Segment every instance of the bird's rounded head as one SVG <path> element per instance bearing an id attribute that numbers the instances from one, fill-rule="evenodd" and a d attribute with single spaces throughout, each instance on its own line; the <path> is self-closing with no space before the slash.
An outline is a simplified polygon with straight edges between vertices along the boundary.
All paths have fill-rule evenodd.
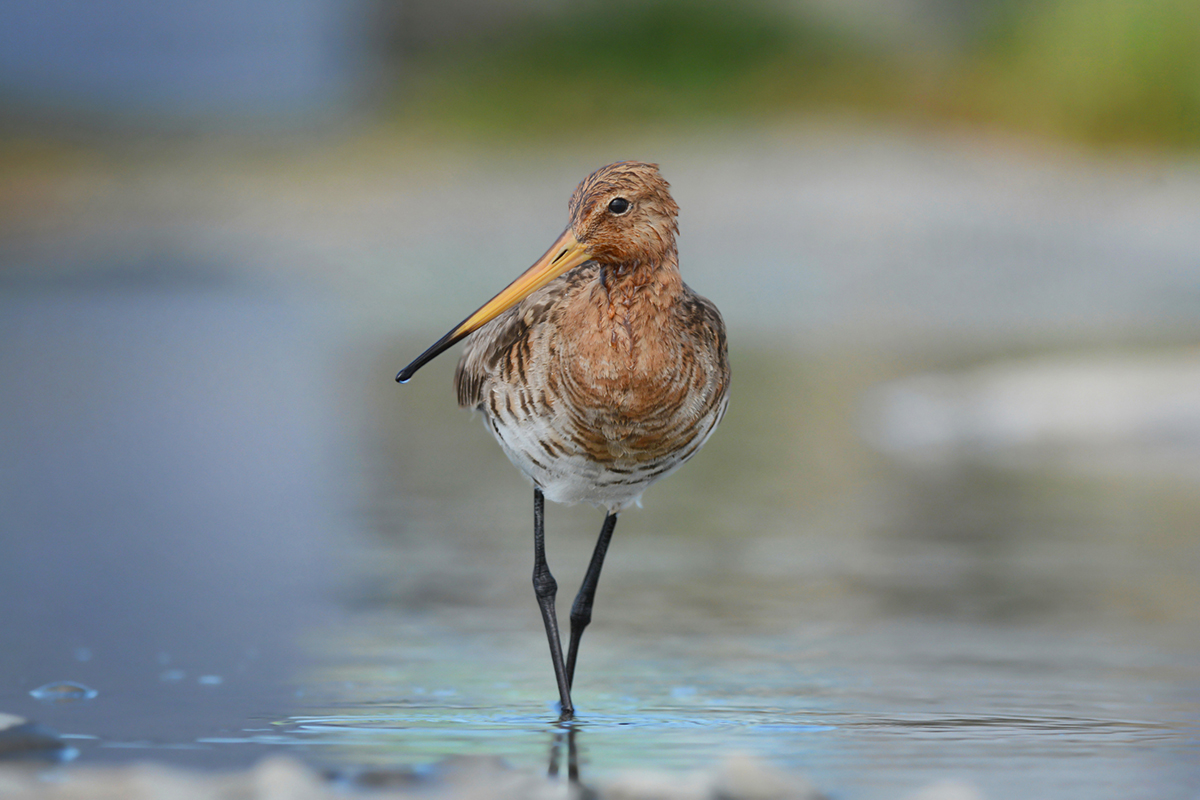
<path id="1" fill-rule="evenodd" d="M 618 267 L 642 264 L 659 264 L 675 258 L 678 206 L 671 196 L 668 182 L 662 177 L 656 164 L 625 160 L 600 168 L 583 180 L 575 190 L 569 203 L 571 229 L 579 242 L 587 248 L 593 261 Z"/>

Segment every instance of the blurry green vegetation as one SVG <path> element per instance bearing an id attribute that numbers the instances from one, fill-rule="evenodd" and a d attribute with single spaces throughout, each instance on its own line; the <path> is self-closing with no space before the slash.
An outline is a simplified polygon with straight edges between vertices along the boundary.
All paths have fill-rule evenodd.
<path id="1" fill-rule="evenodd" d="M 612 130 L 630 123 L 725 118 L 788 111 L 814 104 L 868 98 L 871 103 L 883 102 L 894 90 L 884 55 L 832 27 L 806 23 L 792 15 L 752 3 L 680 0 L 612 0 L 604 3 L 581 3 L 569 12 L 511 32 L 502 38 L 446 46 L 417 58 L 414 65 L 423 79 L 406 100 L 425 113 L 477 131 L 543 131 L 556 135 L 579 129 Z"/>
<path id="2" fill-rule="evenodd" d="M 935 53 L 867 37 L 854 29 L 761 3 L 724 0 L 612 0 L 575 4 L 561 14 L 513 27 L 504 34 L 440 44 L 407 58 L 400 115 L 480 135 L 531 134 L 561 135 L 576 130 L 602 133 L 639 124 L 782 117 L 810 110 L 852 110 L 885 116 L 970 121 L 989 126 L 1063 136 L 1090 142 L 1131 142 L 1186 147 L 1200 145 L 1200 3 L 1195 0 L 993 0 L 992 13 L 967 36 Z"/>
<path id="3" fill-rule="evenodd" d="M 973 94 L 964 103 L 986 117 L 1032 129 L 1098 141 L 1134 141 L 1182 146 L 1200 145 L 1200 3 L 1195 0 L 1042 0 L 1007 9 L 991 30 L 966 90 Z"/>

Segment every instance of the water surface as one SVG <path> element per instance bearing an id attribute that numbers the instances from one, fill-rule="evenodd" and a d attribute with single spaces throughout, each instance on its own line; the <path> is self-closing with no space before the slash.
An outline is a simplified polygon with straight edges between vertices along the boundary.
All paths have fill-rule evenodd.
<path id="1" fill-rule="evenodd" d="M 1194 468 L 1143 470 L 1130 450 L 1117 470 L 1089 470 L 1092 451 L 1059 440 L 1013 457 L 970 441 L 927 459 L 878 452 L 881 387 L 919 373 L 955 375 L 1001 358 L 1095 349 L 1132 331 L 1119 356 L 1137 361 L 1187 338 L 1194 310 L 1195 182 L 1058 171 L 1051 194 L 1037 167 L 941 153 L 912 143 L 827 143 L 800 151 L 790 141 L 748 164 L 675 154 L 689 281 L 727 311 L 735 385 L 729 416 L 701 454 L 620 519 L 579 660 L 575 738 L 585 783 L 638 767 L 682 773 L 747 750 L 841 798 L 893 798 L 945 777 L 970 780 L 990 797 L 1194 798 L 1200 790 L 1200 517 Z M 335 771 L 421 769 L 455 755 L 480 754 L 542 771 L 562 744 L 551 669 L 531 586 L 531 492 L 479 422 L 453 404 L 450 354 L 400 388 L 391 376 L 493 288 L 481 279 L 525 267 L 545 245 L 521 204 L 561 210 L 570 180 L 484 170 L 408 181 L 337 174 L 324 185 L 192 168 L 114 180 L 120 202 L 58 200 L 72 212 L 10 239 L 0 255 L 13 269 L 0 288 L 0 711 L 37 719 L 69 736 L 81 763 L 155 760 L 210 767 L 241 766 L 279 749 Z M 564 616 L 602 521 L 596 509 L 548 507 L 548 552 Z M 1194 426 L 1149 428 L 1178 463 L 1195 464 Z M 95 697 L 45 703 L 29 691 L 67 680 L 95 689 Z M 752 248 L 775 292 L 727 267 Z M 453 235 L 449 208 L 472 214 L 471 235 Z"/>

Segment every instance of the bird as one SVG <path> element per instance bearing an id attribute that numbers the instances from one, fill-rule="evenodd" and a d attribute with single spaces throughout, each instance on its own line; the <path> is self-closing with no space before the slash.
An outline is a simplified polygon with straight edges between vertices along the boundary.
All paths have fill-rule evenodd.
<path id="1" fill-rule="evenodd" d="M 459 406 L 477 410 L 511 462 L 532 481 L 534 488 L 534 589 L 546 632 L 559 695 L 560 721 L 575 718 L 571 692 L 581 638 L 590 621 L 599 577 L 619 513 L 639 502 L 647 487 L 677 470 L 708 440 L 729 407 L 730 370 L 725 325 L 715 305 L 689 288 L 680 276 L 677 242 L 679 209 L 657 164 L 626 160 L 601 167 L 579 183 L 568 203 L 569 225 L 535 264 L 401 370 L 395 380 L 406 384 L 421 367 L 459 341 L 467 339 L 453 378 Z M 561 503 L 587 502 L 607 512 L 585 576 L 571 609 L 569 646 L 564 660 L 555 607 L 557 584 L 545 559 L 544 498 Z"/>

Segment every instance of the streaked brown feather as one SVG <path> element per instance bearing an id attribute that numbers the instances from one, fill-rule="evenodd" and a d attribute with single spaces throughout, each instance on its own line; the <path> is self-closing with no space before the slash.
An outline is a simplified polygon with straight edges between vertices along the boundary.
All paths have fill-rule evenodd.
<path id="1" fill-rule="evenodd" d="M 594 258 L 551 282 L 469 336 L 454 376 L 459 405 L 480 409 L 511 459 L 555 500 L 553 481 L 568 482 L 562 473 L 594 472 L 595 493 L 576 483 L 566 500 L 583 499 L 618 510 L 636 499 L 645 487 L 692 456 L 722 417 L 728 397 L 729 365 L 723 321 L 715 306 L 685 285 L 679 276 L 675 244 L 677 208 L 655 166 L 629 162 L 601 169 L 580 184 L 570 202 L 571 224 L 579 241 L 586 243 Z M 615 192 L 637 203 L 635 218 L 612 220 L 605 207 Z"/>

